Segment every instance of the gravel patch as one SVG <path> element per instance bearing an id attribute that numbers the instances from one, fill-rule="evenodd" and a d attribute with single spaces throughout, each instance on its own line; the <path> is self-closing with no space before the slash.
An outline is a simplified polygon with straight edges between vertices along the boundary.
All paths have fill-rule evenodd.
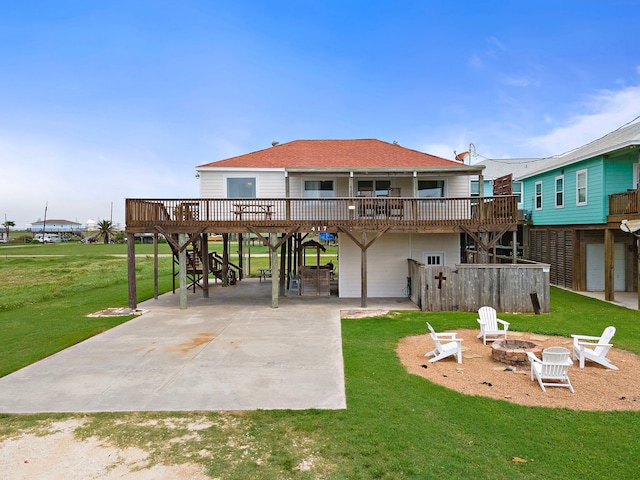
<path id="1" fill-rule="evenodd" d="M 640 357 L 632 353 L 613 348 L 609 351 L 608 358 L 620 369 L 615 371 L 587 361 L 584 369 L 580 369 L 577 360 L 569 370 L 569 377 L 575 390 L 573 394 L 566 388 L 547 387 L 546 392 L 542 391 L 537 380 L 531 381 L 529 369 L 507 370 L 507 365 L 494 361 L 491 354 L 491 344 L 483 345 L 481 340 L 476 338 L 477 330 L 456 330 L 458 338 L 463 338 L 463 364 L 458 364 L 453 356 L 434 363 L 428 363 L 429 357 L 424 357 L 425 353 L 433 349 L 433 342 L 428 334 L 403 338 L 397 346 L 398 357 L 409 373 L 421 376 L 435 383 L 468 395 L 478 395 L 529 406 L 540 406 L 581 410 L 640 410 Z M 562 346 L 572 351 L 572 338 L 545 336 L 523 333 L 516 338 L 532 341 L 545 347 Z"/>

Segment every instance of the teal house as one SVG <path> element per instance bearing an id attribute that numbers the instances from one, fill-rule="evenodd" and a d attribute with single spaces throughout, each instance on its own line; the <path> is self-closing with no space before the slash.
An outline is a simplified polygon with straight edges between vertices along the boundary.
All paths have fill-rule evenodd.
<path id="1" fill-rule="evenodd" d="M 491 180 L 510 173 L 513 177 L 513 193 L 519 196 L 519 207 L 522 211 L 520 229 L 524 244 L 524 258 L 551 264 L 550 283 L 579 291 L 604 291 L 606 300 L 614 300 L 616 291 L 638 291 L 638 249 L 636 237 L 622 228 L 622 220 L 639 220 L 638 186 L 640 150 L 640 121 L 636 121 L 563 155 L 540 159 L 497 159 L 484 161 L 484 190 L 490 189 Z"/>

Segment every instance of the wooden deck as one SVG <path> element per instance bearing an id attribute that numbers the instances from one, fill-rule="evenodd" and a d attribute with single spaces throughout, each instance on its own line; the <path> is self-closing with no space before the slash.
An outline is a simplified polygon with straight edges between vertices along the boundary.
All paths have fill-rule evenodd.
<path id="1" fill-rule="evenodd" d="M 515 196 L 498 196 L 492 197 L 438 198 L 401 198 L 397 197 L 304 199 L 300 198 L 218 199 L 205 198 L 191 199 L 126 199 L 126 232 L 131 233 L 144 233 L 158 231 L 166 233 L 179 233 L 197 230 L 204 233 L 242 233 L 258 229 L 262 232 L 284 232 L 296 227 L 301 231 L 334 231 L 383 230 L 389 232 L 410 232 L 433 233 L 460 232 L 464 230 L 480 231 L 515 230 L 517 222 L 517 205 Z"/>
<path id="2" fill-rule="evenodd" d="M 609 195 L 609 205 L 608 222 L 619 223 L 621 219 L 640 219 L 640 199 L 638 195 L 638 190 L 627 190 L 629 191 Z"/>

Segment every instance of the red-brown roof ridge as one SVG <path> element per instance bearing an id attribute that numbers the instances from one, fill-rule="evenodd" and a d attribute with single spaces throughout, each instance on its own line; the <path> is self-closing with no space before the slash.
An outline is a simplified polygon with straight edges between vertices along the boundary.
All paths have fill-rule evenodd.
<path id="1" fill-rule="evenodd" d="M 396 143 L 390 143 L 375 139 L 326 140 L 296 140 L 246 154 L 201 165 L 198 167 L 231 168 L 318 168 L 322 169 L 343 168 L 404 168 L 449 167 L 461 166 L 460 162 L 447 159 L 401 146 Z"/>

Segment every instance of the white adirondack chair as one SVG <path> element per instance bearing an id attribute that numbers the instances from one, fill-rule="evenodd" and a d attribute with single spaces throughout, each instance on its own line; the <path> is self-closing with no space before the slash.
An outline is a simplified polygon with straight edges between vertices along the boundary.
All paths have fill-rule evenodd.
<path id="1" fill-rule="evenodd" d="M 568 374 L 568 370 L 573 362 L 570 357 L 570 353 L 568 349 L 561 347 L 551 347 L 543 350 L 543 360 L 538 359 L 533 352 L 526 352 L 531 365 L 531 381 L 534 381 L 534 375 L 544 393 L 546 391 L 545 386 L 550 386 L 567 387 L 573 394 L 574 392 Z"/>
<path id="2" fill-rule="evenodd" d="M 581 335 L 571 335 L 573 338 L 573 360 L 579 360 L 580 368 L 584 368 L 585 359 L 593 361 L 613 370 L 618 370 L 618 367 L 612 364 L 606 356 L 612 346 L 610 342 L 615 333 L 615 327 L 611 326 L 605 328 L 601 337 Z"/>
<path id="3" fill-rule="evenodd" d="M 432 326 L 427 321 L 427 325 L 430 331 L 430 334 L 435 346 L 434 350 L 426 353 L 425 356 L 435 356 L 428 361 L 432 363 L 447 357 L 455 355 L 458 363 L 462 363 L 462 352 L 461 343 L 463 339 L 456 338 L 456 332 L 448 332 L 436 333 Z"/>
<path id="4" fill-rule="evenodd" d="M 507 339 L 507 334 L 509 323 L 498 318 L 496 311 L 493 307 L 487 306 L 483 306 L 478 311 L 479 317 L 477 320 L 480 325 L 480 332 L 477 336 L 478 339 L 482 337 L 484 345 L 486 345 L 487 341 L 494 341 L 502 338 Z"/>

